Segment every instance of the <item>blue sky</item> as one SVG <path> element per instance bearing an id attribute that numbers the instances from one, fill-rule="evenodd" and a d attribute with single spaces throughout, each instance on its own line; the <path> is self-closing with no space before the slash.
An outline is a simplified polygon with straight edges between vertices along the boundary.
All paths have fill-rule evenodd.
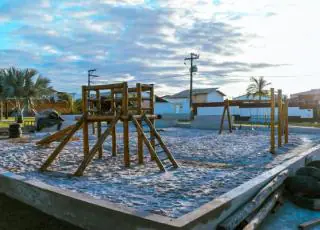
<path id="1" fill-rule="evenodd" d="M 230 96 L 237 96 L 245 92 L 250 76 L 264 76 L 277 88 L 282 88 L 288 94 L 319 87 L 318 54 L 320 50 L 320 36 L 317 23 L 319 16 L 317 10 L 320 6 L 317 0 L 236 0 L 104 0 L 63 0 L 59 1 L 41 0 L 2 0 L 0 4 L 0 67 L 37 68 L 42 75 L 50 78 L 54 87 L 59 91 L 79 92 L 81 84 L 86 84 L 88 68 L 97 68 L 97 74 L 101 76 L 96 83 L 127 81 L 131 84 L 138 82 L 156 83 L 156 94 L 162 95 L 179 91 L 189 87 L 188 69 L 182 60 L 191 52 L 201 53 L 197 63 L 199 71 L 194 78 L 194 87 L 218 87 Z"/>

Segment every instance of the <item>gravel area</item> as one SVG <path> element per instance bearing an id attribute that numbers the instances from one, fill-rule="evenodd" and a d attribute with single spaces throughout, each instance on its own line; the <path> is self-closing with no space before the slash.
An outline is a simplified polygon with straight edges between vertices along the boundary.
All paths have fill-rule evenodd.
<path id="1" fill-rule="evenodd" d="M 178 217 L 187 213 L 264 172 L 319 143 L 317 136 L 305 135 L 290 135 L 290 144 L 278 150 L 277 155 L 270 155 L 269 150 L 269 133 L 262 131 L 236 131 L 232 134 L 226 133 L 219 136 L 216 131 L 206 130 L 174 128 L 160 130 L 161 135 L 180 165 L 179 169 L 170 169 L 165 173 L 161 173 L 154 162 L 150 160 L 147 150 L 145 154 L 145 165 L 138 165 L 136 157 L 136 134 L 132 131 L 130 141 L 132 167 L 128 169 L 123 167 L 123 155 L 119 154 L 116 158 L 110 156 L 111 144 L 109 139 L 105 142 L 103 159 L 95 159 L 87 169 L 83 177 L 69 177 L 75 171 L 83 156 L 82 150 L 81 133 L 77 134 L 73 141 L 69 143 L 50 168 L 50 172 L 41 173 L 37 170 L 58 143 L 54 143 L 48 147 L 37 147 L 35 143 L 43 134 L 36 135 L 14 140 L 0 140 L 0 166 L 18 174 L 64 189 L 88 194 L 98 199 L 105 199 L 128 207 L 132 207 L 140 211 L 147 211 L 171 217 Z M 94 144 L 96 137 L 90 135 L 90 145 Z M 119 135 L 119 152 L 122 153 L 121 138 Z"/>

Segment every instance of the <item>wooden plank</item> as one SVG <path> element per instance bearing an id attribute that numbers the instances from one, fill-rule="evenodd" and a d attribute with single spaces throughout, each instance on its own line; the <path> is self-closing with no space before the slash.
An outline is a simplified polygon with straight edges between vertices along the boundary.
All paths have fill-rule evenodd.
<path id="1" fill-rule="evenodd" d="M 162 139 L 160 135 L 155 128 L 151 121 L 150 121 L 145 115 L 144 120 L 149 127 L 152 130 L 160 145 L 165 152 L 168 157 L 168 158 L 172 164 L 175 168 L 178 168 L 179 166 L 177 162 L 170 151 L 165 144 Z"/>
<path id="2" fill-rule="evenodd" d="M 282 145 L 282 133 L 283 135 L 282 128 L 282 91 L 280 88 L 278 91 L 278 147 L 281 147 Z"/>
<path id="3" fill-rule="evenodd" d="M 87 117 L 88 119 L 88 91 L 86 90 L 86 86 L 82 86 L 82 102 L 83 120 L 83 149 L 84 155 L 88 154 L 89 150 L 89 141 L 88 139 L 89 131 Z"/>
<path id="4" fill-rule="evenodd" d="M 44 145 L 49 144 L 60 139 L 65 136 L 74 128 L 76 124 L 72 125 L 71 125 L 57 132 L 56 132 L 53 134 L 44 138 L 37 142 L 35 143 L 38 145 Z"/>
<path id="5" fill-rule="evenodd" d="M 143 138 L 141 133 L 139 132 L 138 131 L 137 140 L 137 144 L 138 162 L 139 164 L 143 164 L 144 158 L 143 160 L 144 155 L 143 144 Z M 140 83 L 138 83 L 136 84 L 137 94 L 137 111 L 139 115 L 142 115 L 142 88 Z M 140 119 L 139 124 L 141 127 L 142 125 L 142 123 Z"/>
<path id="6" fill-rule="evenodd" d="M 319 225 L 320 225 L 320 218 L 319 218 L 312 220 L 301 224 L 299 225 L 299 229 L 304 230 L 308 229 L 309 228 Z"/>
<path id="7" fill-rule="evenodd" d="M 117 139 L 116 124 L 112 129 L 112 156 L 116 156 L 117 154 Z M 115 98 L 114 89 L 111 89 L 111 110 L 114 116 L 116 115 L 116 111 Z"/>
<path id="8" fill-rule="evenodd" d="M 122 88 L 124 84 L 125 83 L 117 83 L 113 84 L 103 85 L 99 85 L 83 86 L 83 88 L 84 86 L 86 90 L 109 90 L 117 88 Z"/>
<path id="9" fill-rule="evenodd" d="M 254 230 L 258 229 L 268 215 L 272 210 L 282 194 L 282 189 L 281 189 L 277 191 L 266 201 L 266 202 L 253 218 L 248 225 L 243 228 L 243 230 Z"/>
<path id="10" fill-rule="evenodd" d="M 271 116 L 270 125 L 270 152 L 273 154 L 275 154 L 275 101 L 274 88 L 271 88 L 271 111 L 270 118 Z"/>
<path id="11" fill-rule="evenodd" d="M 118 121 L 120 116 L 116 116 L 109 126 L 97 141 L 96 143 L 90 151 L 85 157 L 81 163 L 77 170 L 74 174 L 76 176 L 82 176 L 84 171 L 95 155 L 98 150 L 106 139 L 111 133 L 112 131 L 112 127 L 114 127 Z"/>
<path id="12" fill-rule="evenodd" d="M 100 91 L 98 90 L 96 90 L 97 106 L 98 114 L 96 115 L 101 115 L 101 98 Z M 101 124 L 101 123 L 99 120 L 97 123 L 97 138 L 100 139 L 102 131 Z M 101 159 L 103 155 L 103 147 L 101 147 L 104 145 L 101 145 L 101 146 L 98 150 L 99 154 L 99 158 Z"/>
<path id="13" fill-rule="evenodd" d="M 124 154 L 124 161 L 125 167 L 130 167 L 130 162 L 129 143 L 129 119 L 123 119 L 123 136 Z M 123 92 L 122 111 L 122 115 L 127 116 L 128 116 L 128 86 L 126 82 L 125 82 L 123 86 Z"/>
<path id="14" fill-rule="evenodd" d="M 133 117 L 132 116 L 132 120 L 136 127 L 139 133 L 141 133 L 143 139 L 148 149 L 150 154 L 154 160 L 155 160 L 157 165 L 161 171 L 166 171 L 162 163 L 156 153 L 150 142 L 145 135 L 141 126 L 140 127 L 138 120 Z"/>
<path id="15" fill-rule="evenodd" d="M 288 175 L 288 170 L 286 170 L 282 172 L 277 176 L 263 188 L 261 189 L 255 197 L 244 205 L 244 206 L 240 208 L 234 213 L 220 224 L 219 225 L 219 229 L 224 230 L 229 230 L 234 229 L 252 213 L 260 207 L 271 194 L 281 186 Z"/>
<path id="16" fill-rule="evenodd" d="M 42 166 L 41 165 L 40 171 L 44 171 L 48 168 L 58 155 L 64 147 L 70 140 L 73 135 L 74 135 L 77 130 L 79 130 L 83 123 L 84 119 L 82 118 L 81 120 L 77 122 L 75 126 L 74 126 L 70 132 L 56 148 L 53 153 L 49 156 Z"/>

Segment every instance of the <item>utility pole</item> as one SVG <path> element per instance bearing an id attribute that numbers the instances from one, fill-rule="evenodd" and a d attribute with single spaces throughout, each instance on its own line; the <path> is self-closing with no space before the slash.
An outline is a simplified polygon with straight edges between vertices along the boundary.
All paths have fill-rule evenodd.
<path id="1" fill-rule="evenodd" d="M 199 59 L 200 55 L 199 54 L 191 53 L 190 52 L 190 57 L 185 58 L 184 61 L 190 60 L 190 90 L 189 101 L 189 105 L 191 113 L 192 118 L 193 116 L 193 111 L 192 107 L 193 101 L 192 103 L 193 87 L 193 73 L 196 72 L 197 72 L 197 66 L 195 65 L 193 65 L 193 61 L 197 59 Z M 185 63 L 184 63 L 185 65 L 187 64 Z"/>

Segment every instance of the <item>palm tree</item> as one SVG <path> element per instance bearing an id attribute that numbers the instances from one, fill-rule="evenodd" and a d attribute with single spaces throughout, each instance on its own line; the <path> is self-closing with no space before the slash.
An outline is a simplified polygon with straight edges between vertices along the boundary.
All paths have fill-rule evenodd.
<path id="1" fill-rule="evenodd" d="M 7 69 L 2 69 L 0 72 L 0 79 L 2 83 L 1 92 L 2 97 L 10 98 L 14 98 L 16 102 L 16 108 L 18 111 L 25 110 L 25 112 L 30 112 L 30 107 L 32 109 L 33 105 L 32 98 L 40 98 L 44 96 L 48 96 L 52 94 L 53 90 L 51 86 L 49 86 L 50 82 L 51 81 L 47 78 L 40 76 L 37 71 L 33 69 L 24 69 L 24 70 L 12 67 Z M 24 102 L 24 107 L 22 110 L 20 103 L 22 99 Z"/>
<path id="2" fill-rule="evenodd" d="M 250 82 L 251 82 L 247 88 L 247 97 L 251 96 L 254 98 L 258 96 L 258 97 L 261 102 L 262 96 L 266 96 L 268 95 L 268 91 L 266 88 L 267 86 L 271 84 L 272 83 L 267 82 L 264 78 L 264 77 L 260 76 L 262 77 L 256 78 L 258 77 L 251 77 Z"/>

